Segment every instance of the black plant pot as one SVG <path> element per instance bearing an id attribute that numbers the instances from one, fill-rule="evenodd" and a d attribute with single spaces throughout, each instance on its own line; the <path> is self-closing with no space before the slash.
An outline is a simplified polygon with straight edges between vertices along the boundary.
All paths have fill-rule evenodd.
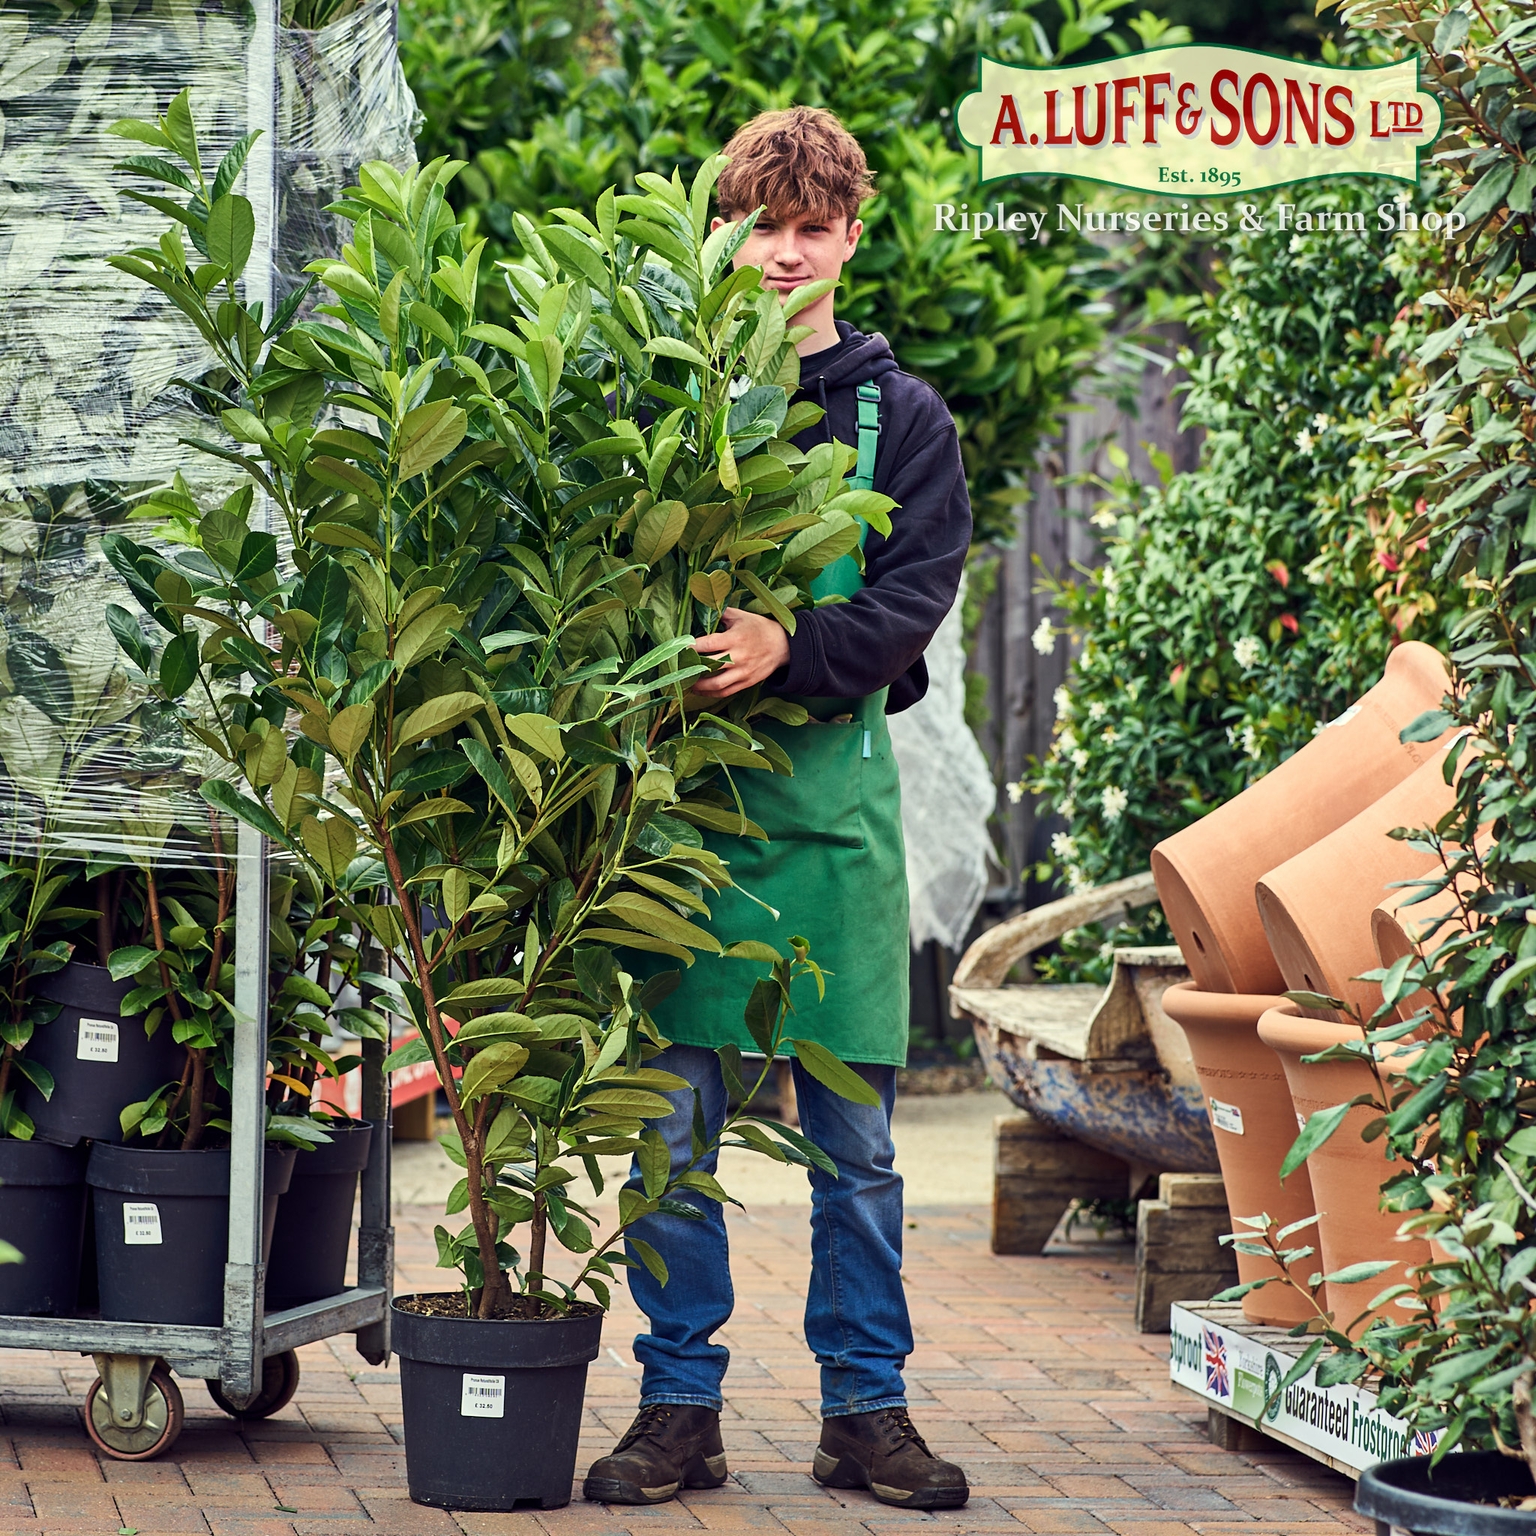
<path id="1" fill-rule="evenodd" d="M 1477 1502 L 1509 1495 L 1524 1497 L 1536 1496 L 1536 1483 L 1523 1461 L 1492 1450 L 1449 1454 L 1432 1470 L 1428 1457 L 1410 1457 L 1383 1462 L 1363 1472 L 1357 1487 L 1355 1510 L 1375 1520 L 1381 1536 L 1394 1526 L 1417 1536 L 1527 1536 L 1536 1528 L 1536 1514 Z"/>
<path id="2" fill-rule="evenodd" d="M 50 1100 L 28 1084 L 20 1104 L 33 1119 L 38 1139 L 72 1147 L 84 1139 L 118 1142 L 123 1137 L 119 1114 L 127 1105 L 141 1101 L 162 1085 L 179 1077 L 185 1060 L 185 1049 L 174 1041 L 169 1023 L 163 1021 L 152 1038 L 146 1037 L 142 1018 L 121 1018 L 120 1002 L 136 984 L 130 979 L 114 982 L 105 968 L 73 960 L 60 971 L 41 977 L 35 985 L 40 996 L 63 1005 L 55 1021 L 37 1028 L 25 1055 L 50 1070 L 56 1083 Z"/>
<path id="3" fill-rule="evenodd" d="M 596 1308 L 562 1318 L 534 1321 L 433 1317 L 400 1309 L 403 1296 L 392 1307 L 392 1342 L 400 1360 L 409 1495 L 415 1502 L 455 1511 L 508 1511 L 520 1507 L 559 1508 L 571 1497 L 588 1364 L 598 1354 L 603 1317 Z"/>
<path id="4" fill-rule="evenodd" d="M 269 1254 L 265 1297 L 267 1311 L 279 1311 L 337 1294 L 345 1288 L 345 1270 L 351 1234 L 353 1206 L 360 1173 L 368 1161 L 373 1127 L 366 1121 L 349 1126 L 331 1128 L 332 1141 L 311 1150 L 298 1150 L 291 1181 L 279 1208 Z"/>
<path id="5" fill-rule="evenodd" d="M 0 1234 L 22 1251 L 24 1263 L 0 1265 L 0 1316 L 65 1316 L 75 1311 L 79 1284 L 85 1212 L 85 1147 L 66 1148 L 39 1141 L 0 1140 Z"/>
<path id="6" fill-rule="evenodd" d="M 217 1327 L 223 1323 L 223 1292 L 228 1243 L 230 1153 L 226 1150 L 173 1151 L 97 1143 L 91 1150 L 86 1179 L 93 1192 L 101 1318 Z M 279 1199 L 291 1178 L 295 1149 L 268 1147 L 264 1173 L 263 1250 L 269 1249 Z"/>

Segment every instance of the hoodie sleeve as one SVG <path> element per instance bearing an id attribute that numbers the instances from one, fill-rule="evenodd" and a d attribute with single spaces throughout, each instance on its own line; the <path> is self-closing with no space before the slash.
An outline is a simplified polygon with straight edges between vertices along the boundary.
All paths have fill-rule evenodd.
<path id="1" fill-rule="evenodd" d="M 798 614 L 787 665 L 769 680 L 775 691 L 812 697 L 861 698 L 890 685 L 888 712 L 898 712 L 921 699 L 928 683 L 922 653 L 955 600 L 971 535 L 971 510 L 955 425 L 942 401 L 931 388 L 910 376 L 899 376 L 904 387 L 886 418 L 902 430 L 884 430 L 874 486 L 899 503 L 891 514 L 892 532 L 888 540 L 871 531 L 867 539 L 865 585 L 850 601 Z"/>

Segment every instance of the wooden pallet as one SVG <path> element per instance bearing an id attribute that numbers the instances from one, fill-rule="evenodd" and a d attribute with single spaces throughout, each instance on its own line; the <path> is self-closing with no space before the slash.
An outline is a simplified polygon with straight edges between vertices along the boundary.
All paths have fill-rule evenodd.
<path id="1" fill-rule="evenodd" d="M 1435 1437 L 1413 1434 L 1403 1422 L 1379 1408 L 1374 1387 L 1344 1384 L 1318 1388 L 1313 1370 L 1279 1396 L 1275 1389 L 1310 1342 L 1283 1329 L 1252 1324 L 1243 1315 L 1241 1305 L 1186 1301 L 1171 1306 L 1170 1380 L 1204 1402 L 1211 1415 L 1212 1441 L 1233 1450 L 1254 1448 L 1243 1433 L 1255 1431 L 1353 1478 L 1379 1461 L 1432 1451 Z"/>

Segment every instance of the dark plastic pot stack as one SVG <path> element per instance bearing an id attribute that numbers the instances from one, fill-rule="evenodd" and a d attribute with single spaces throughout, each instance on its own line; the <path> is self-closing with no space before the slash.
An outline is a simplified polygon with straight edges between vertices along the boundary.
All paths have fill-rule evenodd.
<path id="1" fill-rule="evenodd" d="M 66 1148 L 41 1141 L 0 1140 L 0 1233 L 22 1250 L 23 1263 L 0 1265 L 0 1316 L 61 1316 L 71 1314 L 77 1305 L 85 1214 L 85 1147 Z"/>
<path id="2" fill-rule="evenodd" d="M 334 1295 L 345 1289 L 345 1271 L 351 1233 L 351 1217 L 360 1173 L 368 1161 L 373 1127 L 365 1121 L 349 1126 L 329 1127 L 332 1142 L 296 1154 L 290 1183 L 280 1204 L 270 1246 L 265 1297 L 267 1311 L 285 1310 Z"/>
<path id="3" fill-rule="evenodd" d="M 462 1511 L 507 1511 L 522 1507 L 548 1509 L 566 1506 L 571 1497 L 588 1363 L 598 1355 L 603 1318 L 600 1312 L 536 1321 L 435 1317 L 401 1310 L 402 1296 L 392 1305 L 392 1343 L 400 1359 L 409 1497 L 421 1504 Z"/>
<path id="4" fill-rule="evenodd" d="M 228 1247 L 230 1153 L 226 1150 L 174 1151 L 96 1143 L 91 1152 L 86 1176 L 93 1193 L 100 1313 L 103 1319 L 219 1327 L 223 1321 L 224 1276 Z M 264 1171 L 263 1250 L 269 1251 L 279 1200 L 291 1178 L 295 1149 L 267 1147 Z"/>
<path id="5" fill-rule="evenodd" d="M 55 1021 L 38 1028 L 27 1048 L 27 1058 L 45 1067 L 55 1079 L 54 1091 L 48 1100 L 30 1084 L 21 1096 L 21 1106 L 33 1120 L 37 1139 L 72 1147 L 84 1139 L 117 1142 L 123 1139 L 119 1113 L 181 1075 L 185 1049 L 173 1040 L 169 1023 L 162 1023 L 152 1038 L 145 1035 L 143 1018 L 121 1018 L 120 1002 L 136 984 L 133 980 L 113 981 L 105 968 L 74 960 L 60 971 L 41 977 L 36 984 L 39 995 L 63 1006 Z"/>

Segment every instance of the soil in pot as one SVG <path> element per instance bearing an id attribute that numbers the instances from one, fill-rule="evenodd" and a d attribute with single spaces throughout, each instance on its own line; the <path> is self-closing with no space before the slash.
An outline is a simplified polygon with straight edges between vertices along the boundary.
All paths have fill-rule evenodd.
<path id="1" fill-rule="evenodd" d="M 0 1316 L 66 1316 L 76 1310 L 85 1219 L 85 1147 L 65 1148 L 45 1142 L 0 1139 L 0 1233 L 22 1250 L 23 1263 L 0 1265 Z"/>
<path id="2" fill-rule="evenodd" d="M 1378 1522 L 1378 1529 L 1402 1530 L 1420 1536 L 1528 1536 L 1536 1522 L 1531 1513 L 1509 1506 L 1536 1494 L 1536 1485 L 1524 1460 L 1495 1451 L 1467 1451 L 1448 1455 L 1433 1469 L 1427 1456 L 1406 1457 L 1380 1463 L 1361 1474 L 1355 1501 L 1355 1511 Z"/>
<path id="3" fill-rule="evenodd" d="M 1334 1134 L 1306 1160 L 1319 1221 L 1316 1230 L 1321 1272 L 1333 1273 L 1360 1262 L 1389 1259 L 1395 1266 L 1375 1278 L 1346 1286 L 1327 1285 L 1326 1304 L 1341 1329 L 1349 1328 L 1375 1295 L 1392 1284 L 1408 1281 L 1407 1270 L 1430 1261 L 1430 1247 L 1424 1239 L 1400 1239 L 1396 1233 L 1407 1215 L 1379 1209 L 1379 1187 L 1401 1167 L 1385 1159 L 1381 1140 L 1363 1143 L 1359 1133 L 1376 1115 L 1374 1108 L 1359 1106 L 1350 1110 Z M 1352 1025 L 1303 1017 L 1296 1004 L 1288 1002 L 1263 1014 L 1258 1024 L 1259 1037 L 1281 1058 L 1298 1127 L 1310 1115 L 1376 1089 L 1371 1071 L 1364 1062 L 1345 1060 L 1305 1063 L 1300 1057 L 1361 1039 L 1361 1031 Z M 1383 1311 L 1389 1320 L 1402 1320 L 1388 1308 Z M 1369 1318 L 1351 1331 L 1358 1337 Z"/>
<path id="4" fill-rule="evenodd" d="M 1236 1218 L 1268 1214 L 1279 1228 L 1314 1215 L 1310 1180 L 1305 1166 L 1281 1182 L 1278 1170 L 1297 1133 L 1285 1072 L 1278 1056 L 1258 1036 L 1258 1021 L 1265 1012 L 1286 1002 L 1276 996 L 1202 992 L 1192 983 L 1181 983 L 1163 992 L 1161 1008 L 1185 1030 L 1209 1111 L 1234 1231 L 1242 1230 Z M 1316 1315 L 1304 1296 L 1282 1284 L 1273 1283 L 1248 1293 L 1242 1301 L 1244 1316 L 1254 1323 L 1289 1327 Z M 1269 1278 L 1276 1271 L 1267 1259 L 1239 1252 L 1235 1255 L 1240 1282 Z M 1303 1287 L 1316 1268 L 1315 1255 L 1292 1266 L 1292 1277 Z M 1292 1247 L 1314 1244 L 1314 1229 L 1306 1229 L 1287 1240 Z"/>
<path id="5" fill-rule="evenodd" d="M 86 1177 L 93 1196 L 100 1309 L 103 1319 L 213 1326 L 222 1325 L 224 1276 L 228 1247 L 230 1155 L 227 1150 L 178 1151 L 98 1143 L 92 1148 Z M 269 1249 L 279 1200 L 291 1176 L 296 1149 L 268 1147 L 264 1171 L 263 1247 Z"/>
<path id="6" fill-rule="evenodd" d="M 120 1141 L 123 1134 L 119 1117 L 124 1106 L 141 1101 L 161 1085 L 181 1076 L 186 1050 L 174 1041 L 169 1023 L 162 1023 L 152 1038 L 146 1036 L 142 1017 L 122 1018 L 119 1012 L 121 1001 L 136 984 L 131 978 L 114 982 L 106 968 L 74 960 L 59 971 L 38 978 L 35 985 L 38 994 L 62 1006 L 55 1021 L 37 1028 L 26 1055 L 52 1072 L 56 1087 L 48 1100 L 29 1084 L 24 1091 L 21 1105 L 33 1119 L 38 1139 L 72 1147 L 82 1140 Z"/>
<path id="7" fill-rule="evenodd" d="M 1367 694 L 1296 753 L 1233 799 L 1156 846 L 1151 856 L 1160 902 L 1196 983 L 1202 991 L 1271 994 L 1286 990 L 1280 970 L 1269 948 L 1254 900 L 1254 886 L 1266 873 L 1366 809 L 1438 751 L 1436 744 L 1400 743 L 1398 733 L 1418 715 L 1438 704 L 1451 685 L 1443 660 L 1433 647 L 1408 641 L 1394 649 L 1382 678 Z"/>
<path id="8" fill-rule="evenodd" d="M 1369 1020 L 1382 1001 L 1379 984 L 1354 979 L 1378 965 L 1372 933 L 1372 913 L 1394 883 L 1423 877 L 1440 866 L 1438 857 L 1388 835 L 1394 828 L 1430 826 L 1454 806 L 1455 788 L 1445 782 L 1443 749 L 1365 811 L 1264 875 L 1256 887 L 1257 904 L 1272 952 L 1284 978 L 1286 990 L 1318 992 L 1347 1001 L 1362 1019 Z M 1332 1011 L 1306 1009 L 1318 1018 L 1334 1017 Z"/>
<path id="9" fill-rule="evenodd" d="M 463 1511 L 507 1511 L 522 1507 L 546 1509 L 566 1506 L 572 1494 L 587 1368 L 599 1351 L 603 1312 L 590 1304 L 578 1304 L 561 1317 L 482 1320 L 465 1317 L 462 1293 L 398 1297 L 392 1305 L 392 1344 L 400 1360 L 409 1497 L 420 1504 Z"/>
<path id="10" fill-rule="evenodd" d="M 291 1180 L 279 1206 L 270 1244 L 265 1295 L 267 1311 L 278 1311 L 331 1296 L 345 1289 L 345 1272 L 352 1227 L 352 1216 L 359 1175 L 368 1160 L 373 1127 L 366 1121 L 327 1127 L 332 1140 L 311 1150 L 298 1150 Z"/>

